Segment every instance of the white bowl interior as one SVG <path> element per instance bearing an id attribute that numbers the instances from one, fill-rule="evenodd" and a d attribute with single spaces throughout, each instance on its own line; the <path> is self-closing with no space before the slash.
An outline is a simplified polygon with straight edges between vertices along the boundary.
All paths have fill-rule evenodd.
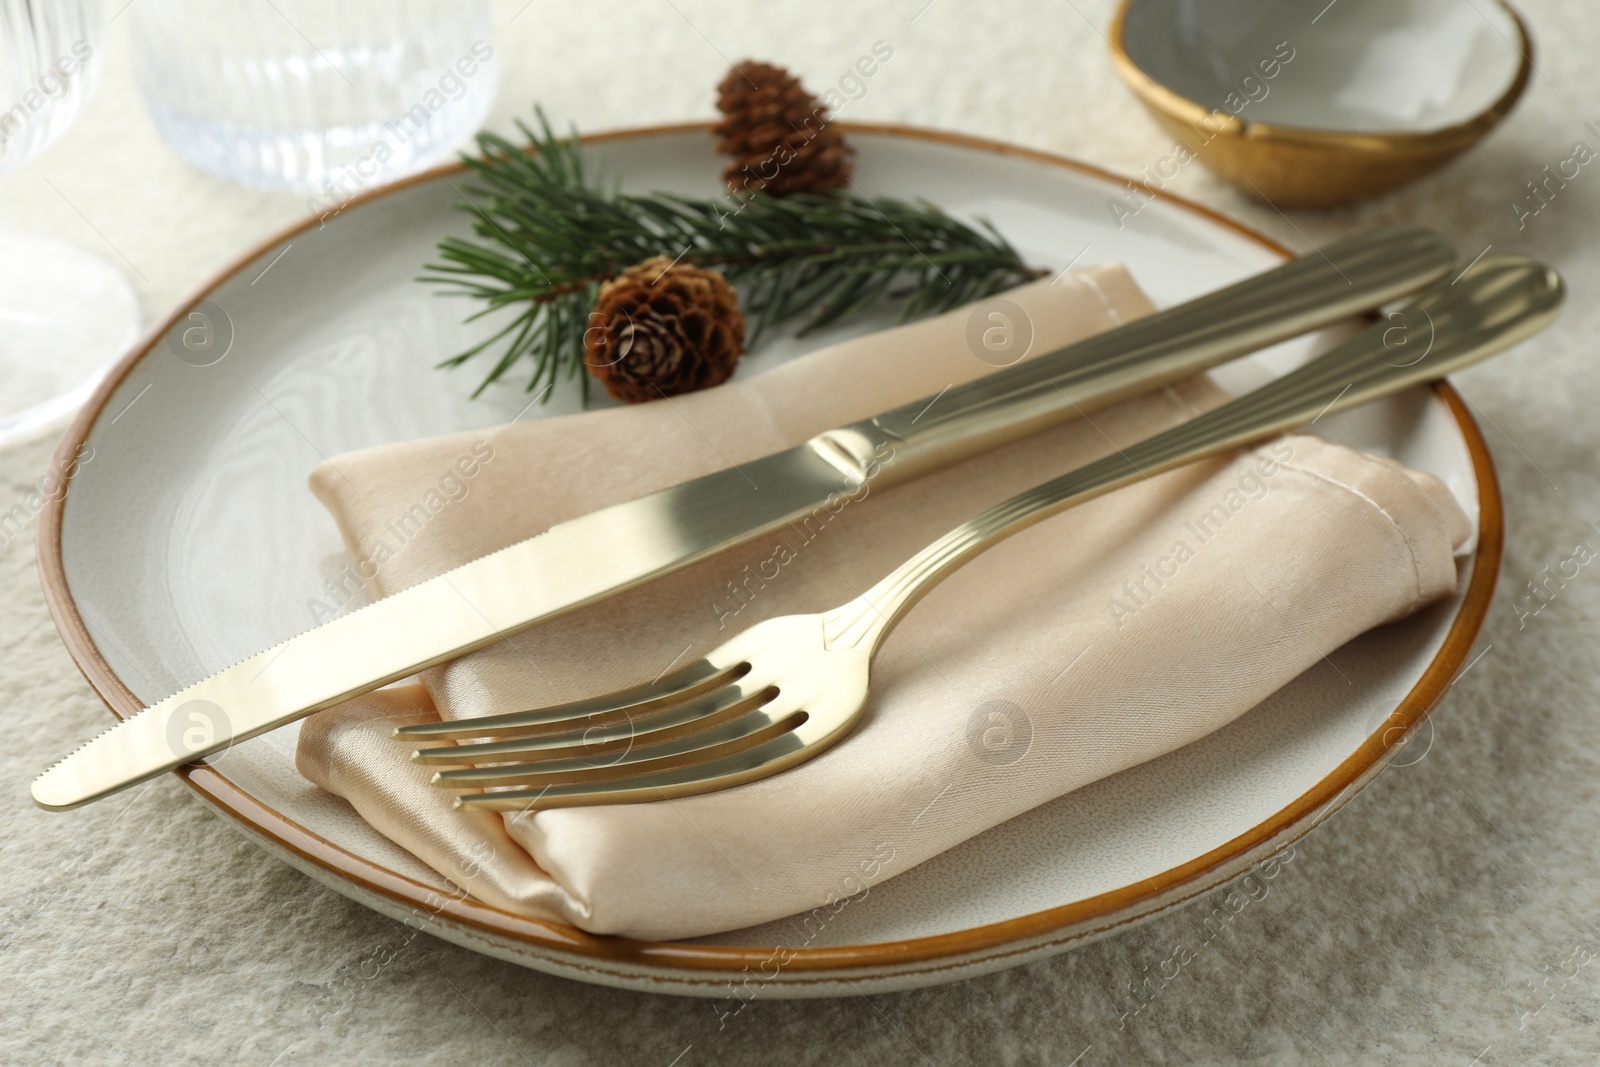
<path id="1" fill-rule="evenodd" d="M 1134 0 L 1125 17 L 1125 48 L 1130 59 L 1153 80 L 1197 103 L 1250 121 L 1311 129 L 1365 133 L 1425 132 L 1462 124 L 1489 109 L 1511 86 L 1521 65 L 1521 33 L 1510 11 L 1491 0 L 1354 0 L 1291 2 L 1252 0 Z"/>
<path id="2" fill-rule="evenodd" d="M 212 367 L 194 367 L 159 344 L 134 367 L 105 406 L 90 434 L 94 458 L 81 466 L 66 500 L 61 543 L 69 588 L 103 655 L 140 699 L 152 700 L 311 626 L 309 604 L 344 558 L 335 525 L 305 487 L 308 473 L 325 457 L 369 445 L 505 422 L 527 404 L 517 384 L 468 400 L 481 366 L 445 374 L 431 367 L 490 328 L 462 326 L 463 303 L 440 299 L 412 280 L 440 237 L 467 229 L 452 185 L 434 180 L 392 193 L 295 237 L 283 264 L 261 275 L 282 249 L 270 248 L 219 286 L 208 307 L 231 325 L 233 349 Z M 883 884 L 828 925 L 818 944 L 874 942 L 945 933 L 1040 911 L 1154 876 L 1249 831 L 1320 781 L 1378 727 L 1431 661 L 1460 605 L 1457 600 L 1366 635 L 1227 728 L 1192 746 L 1041 807 Z M 1158 200 L 1119 226 L 1104 208 L 1119 183 L 1040 161 L 905 137 L 859 134 L 859 183 L 865 192 L 924 196 L 958 214 L 988 216 L 1032 262 L 1056 268 L 1122 260 L 1158 305 L 1169 305 L 1275 264 L 1278 257 L 1253 240 L 1201 214 Z M 295 771 L 296 727 L 244 742 L 221 757 L 218 769 L 261 802 L 324 838 L 386 867 L 442 888 L 445 882 Z M 1318 423 L 1326 436 L 1392 455 L 1443 477 L 1474 516 L 1478 511 L 1472 467 L 1458 426 L 1430 390 L 1417 391 Z M 649 135 L 604 145 L 603 154 L 629 186 L 714 194 L 719 167 L 704 132 Z M 1300 340 L 1228 368 L 1224 383 L 1240 387 L 1303 360 L 1312 343 Z M 748 375 L 868 324 L 827 336 L 775 340 L 740 367 Z M 783 929 L 730 932 L 708 941 L 775 945 Z M 537 418 L 571 408 L 564 400 L 525 414 Z"/>

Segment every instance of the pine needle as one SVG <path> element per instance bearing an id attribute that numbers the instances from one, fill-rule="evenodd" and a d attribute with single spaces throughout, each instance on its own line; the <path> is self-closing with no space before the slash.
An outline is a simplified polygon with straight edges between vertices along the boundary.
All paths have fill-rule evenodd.
<path id="1" fill-rule="evenodd" d="M 899 304 L 901 321 L 936 313 L 1048 273 L 1029 266 L 990 223 L 972 227 L 925 202 L 846 195 L 699 199 L 667 193 L 625 194 L 587 164 L 577 135 L 559 136 L 537 109 L 537 130 L 518 122 L 526 147 L 487 132 L 478 136 L 479 157 L 463 157 L 471 176 L 460 208 L 472 217 L 474 239 L 445 238 L 419 280 L 483 302 L 479 315 L 510 306 L 524 309 L 507 327 L 489 339 L 440 363 L 441 368 L 458 366 L 504 343 L 478 393 L 525 361 L 530 365 L 527 392 L 545 388 L 546 401 L 562 374 L 582 380 L 583 338 L 599 286 L 626 267 L 657 255 L 721 271 L 738 289 L 749 327 L 748 348 L 769 330 L 798 321 L 800 334 L 847 320 L 886 298 Z"/>

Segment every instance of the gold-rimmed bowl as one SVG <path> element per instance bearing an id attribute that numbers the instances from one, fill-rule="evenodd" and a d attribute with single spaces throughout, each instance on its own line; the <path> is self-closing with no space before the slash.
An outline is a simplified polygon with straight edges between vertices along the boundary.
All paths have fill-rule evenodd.
<path id="1" fill-rule="evenodd" d="M 1139 177 L 1159 188 L 1193 159 L 1247 193 L 1281 207 L 1328 207 L 1378 195 L 1415 180 L 1476 144 L 1509 113 L 1526 87 L 1533 68 L 1531 41 L 1521 17 L 1502 0 L 1296 0 L 1122 0 L 1111 31 L 1111 49 L 1119 73 L 1175 143 L 1172 153 L 1145 167 Z"/>

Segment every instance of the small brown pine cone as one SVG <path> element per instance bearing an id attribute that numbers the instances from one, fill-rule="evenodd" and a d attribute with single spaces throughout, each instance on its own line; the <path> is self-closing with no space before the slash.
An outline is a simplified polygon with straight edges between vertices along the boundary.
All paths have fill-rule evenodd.
<path id="1" fill-rule="evenodd" d="M 586 367 L 612 397 L 631 404 L 716 386 L 730 377 L 743 350 L 746 326 L 733 289 L 722 274 L 658 256 L 630 267 L 601 286 L 584 339 Z"/>
<path id="2" fill-rule="evenodd" d="M 803 192 L 823 194 L 847 186 L 851 173 L 853 151 L 823 105 L 786 69 L 762 62 L 748 61 L 731 69 L 718 87 L 717 106 L 724 118 L 714 127 L 717 151 L 732 158 L 723 175 L 729 187 L 737 195 L 764 190 L 778 197 Z"/>

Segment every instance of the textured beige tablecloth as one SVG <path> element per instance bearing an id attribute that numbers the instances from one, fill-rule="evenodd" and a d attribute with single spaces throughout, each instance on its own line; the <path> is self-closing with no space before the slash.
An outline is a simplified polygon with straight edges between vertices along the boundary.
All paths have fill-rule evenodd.
<path id="1" fill-rule="evenodd" d="M 1157 1063 L 1466 1064 L 1594 1063 L 1600 1052 L 1593 963 L 1566 978 L 1600 941 L 1600 778 L 1599 572 L 1584 566 L 1537 615 L 1528 614 L 1524 584 L 1571 556 L 1578 540 L 1600 548 L 1600 427 L 1593 337 L 1600 336 L 1600 177 L 1588 166 L 1520 231 L 1512 204 L 1580 139 L 1600 149 L 1599 13 L 1579 0 L 1521 0 L 1536 38 L 1538 72 L 1511 122 L 1450 168 L 1371 206 L 1290 217 L 1247 201 L 1191 165 L 1172 187 L 1302 249 L 1379 222 L 1413 221 L 1442 228 L 1470 258 L 1486 247 L 1535 252 L 1563 270 L 1573 295 L 1562 321 L 1532 346 L 1461 376 L 1505 478 L 1509 540 L 1502 586 L 1474 663 L 1443 701 L 1425 758 L 1391 770 L 1297 848 L 1295 862 L 1144 1010 L 1121 1025 L 1114 1007 L 1181 944 L 1203 937 L 1201 908 L 1184 909 L 1062 957 L 953 986 L 832 1002 L 756 1003 L 721 1030 L 712 1004 L 619 992 L 539 975 L 401 929 L 267 857 L 169 780 L 65 817 L 31 809 L 26 784 L 63 744 L 103 728 L 107 716 L 66 655 L 47 618 L 25 538 L 0 546 L 0 665 L 7 731 L 0 881 L 0 1062 L 110 1063 L 705 1064 Z M 503 130 L 535 100 L 590 129 L 709 116 L 708 90 L 729 60 L 747 53 L 786 61 L 819 87 L 831 83 L 880 37 L 896 55 L 843 117 L 944 127 L 1077 155 L 1131 174 L 1172 148 L 1115 77 L 1105 46 L 1111 0 L 766 4 L 497 2 L 505 81 L 492 121 Z M 37 163 L 0 181 L 0 224 L 58 234 L 125 264 L 154 318 L 247 246 L 300 214 L 292 197 L 246 192 L 191 172 L 165 150 L 131 95 L 124 17 L 114 23 L 105 84 L 75 129 Z M 45 470 L 47 443 L 0 453 L 0 493 L 9 508 Z M 1314 48 L 1316 0 L 1295 47 Z"/>

